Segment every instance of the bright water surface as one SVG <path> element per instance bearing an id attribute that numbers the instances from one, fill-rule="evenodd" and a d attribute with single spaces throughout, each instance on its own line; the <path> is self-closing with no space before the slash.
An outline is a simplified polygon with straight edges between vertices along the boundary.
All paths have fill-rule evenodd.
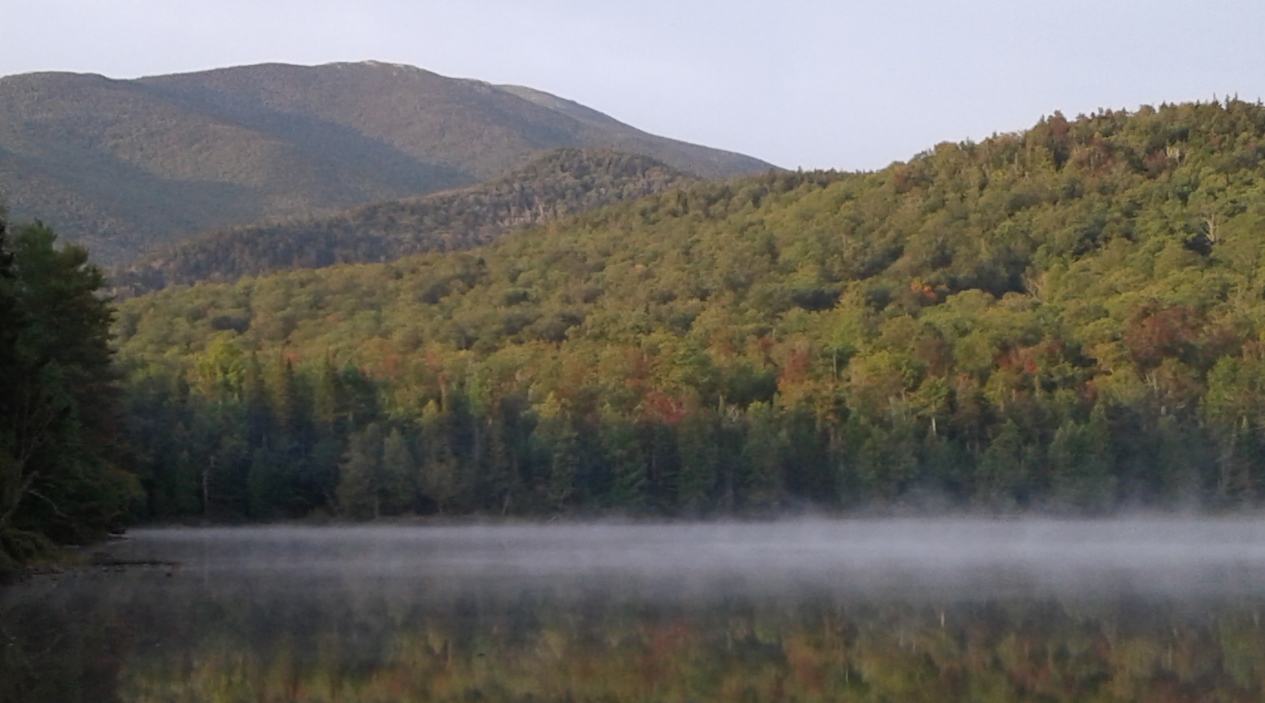
<path id="1" fill-rule="evenodd" d="M 1265 701 L 1265 520 L 1208 521 L 833 521 L 708 525 L 540 525 L 138 530 L 108 549 L 118 559 L 178 561 L 180 567 L 95 568 L 0 589 L 0 701 L 7 703 L 75 701 L 252 702 L 529 701 Z"/>

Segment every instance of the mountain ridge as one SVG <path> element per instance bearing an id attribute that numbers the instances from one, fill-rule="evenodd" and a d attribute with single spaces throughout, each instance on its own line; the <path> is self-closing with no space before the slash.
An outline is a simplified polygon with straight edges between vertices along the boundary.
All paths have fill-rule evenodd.
<path id="1" fill-rule="evenodd" d="M 0 78 L 0 194 L 17 219 L 45 218 L 66 239 L 87 246 L 101 263 L 117 264 L 206 230 L 270 219 L 314 215 L 360 204 L 468 186 L 513 170 L 548 150 L 561 147 L 612 148 L 653 157 L 677 169 L 708 178 L 766 171 L 773 166 L 753 158 L 650 135 L 584 106 L 535 90 L 446 77 L 420 68 L 373 62 L 312 65 L 264 64 L 128 79 L 64 72 L 29 73 Z"/>
<path id="2" fill-rule="evenodd" d="M 129 297 L 176 284 L 190 284 L 200 281 L 230 282 L 244 275 L 259 275 L 289 269 L 318 268 L 347 263 L 386 262 L 419 252 L 464 250 L 493 242 L 512 230 L 532 226 L 620 201 L 656 194 L 696 180 L 649 157 L 608 150 L 563 148 L 551 151 L 508 174 L 473 186 L 361 205 L 321 216 L 261 223 L 210 231 L 127 265 L 113 267 L 109 272 L 115 295 Z"/>

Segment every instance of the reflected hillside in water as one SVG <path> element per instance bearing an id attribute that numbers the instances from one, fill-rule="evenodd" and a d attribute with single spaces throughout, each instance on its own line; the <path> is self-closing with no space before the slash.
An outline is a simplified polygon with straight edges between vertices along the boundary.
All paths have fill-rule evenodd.
<path id="1" fill-rule="evenodd" d="M 1265 523 L 1253 520 L 1108 522 L 860 521 L 717 525 L 492 526 L 147 530 L 112 548 L 117 558 L 178 560 L 183 567 L 83 572 L 0 591 L 6 648 L 0 656 L 0 700 L 236 701 L 532 701 L 857 700 L 861 701 L 1258 700 L 1265 694 L 1265 643 L 1259 617 L 1265 602 Z"/>

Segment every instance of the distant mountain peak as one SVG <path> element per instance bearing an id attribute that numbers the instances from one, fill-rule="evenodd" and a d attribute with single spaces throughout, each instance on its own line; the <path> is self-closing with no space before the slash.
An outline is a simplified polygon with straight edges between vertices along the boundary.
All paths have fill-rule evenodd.
<path id="1" fill-rule="evenodd" d="M 0 193 L 16 219 L 41 218 L 69 240 L 86 245 L 100 263 L 122 263 L 204 231 L 265 220 L 316 216 L 355 205 L 469 186 L 514 170 L 547 151 L 561 147 L 607 148 L 653 157 L 678 170 L 705 177 L 725 177 L 768 171 L 770 164 L 748 157 L 651 135 L 580 104 L 535 89 L 445 77 L 410 65 L 371 60 L 308 66 L 274 63 L 123 80 L 73 73 L 27 74 L 0 80 Z"/>

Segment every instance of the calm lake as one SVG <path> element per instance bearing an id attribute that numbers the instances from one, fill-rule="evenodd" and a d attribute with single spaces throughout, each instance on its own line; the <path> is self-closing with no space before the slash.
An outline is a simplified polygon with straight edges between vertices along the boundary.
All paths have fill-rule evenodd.
<path id="1" fill-rule="evenodd" d="M 97 567 L 0 589 L 0 701 L 7 703 L 78 701 L 194 702 L 581 701 L 1259 701 L 1265 699 L 1265 520 L 1172 520 L 1115 521 L 811 521 L 730 524 L 534 525 L 136 530 L 106 549 L 117 559 L 176 561 L 180 566 Z"/>

